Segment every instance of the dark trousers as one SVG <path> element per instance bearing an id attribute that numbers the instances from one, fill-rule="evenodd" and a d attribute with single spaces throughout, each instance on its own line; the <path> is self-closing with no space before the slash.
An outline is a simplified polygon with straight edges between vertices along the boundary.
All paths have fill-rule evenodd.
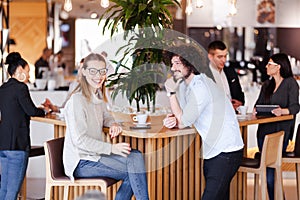
<path id="1" fill-rule="evenodd" d="M 233 177 L 237 171 L 239 167 L 242 160 L 243 154 L 243 150 L 233 152 L 225 153 L 221 153 L 213 158 L 204 160 L 204 173 L 206 185 L 204 192 L 202 196 L 202 200 L 229 200 L 230 183 Z"/>

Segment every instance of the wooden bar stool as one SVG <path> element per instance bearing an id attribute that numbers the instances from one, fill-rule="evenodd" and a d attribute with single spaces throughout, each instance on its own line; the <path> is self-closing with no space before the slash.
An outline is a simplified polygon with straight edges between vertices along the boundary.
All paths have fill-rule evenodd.
<path id="1" fill-rule="evenodd" d="M 29 154 L 29 158 L 38 156 L 45 155 L 44 148 L 43 146 L 31 146 L 31 148 Z M 17 197 L 21 200 L 26 200 L 27 195 L 26 192 L 27 194 L 26 187 L 26 176 L 25 174 L 25 178 L 24 178 L 22 186 L 19 193 L 19 197 Z"/>
<path id="2" fill-rule="evenodd" d="M 284 131 L 279 132 L 266 135 L 263 145 L 263 147 L 260 159 L 244 158 L 238 171 L 240 172 L 253 173 L 255 174 L 255 185 L 254 194 L 255 192 L 254 199 L 256 200 L 260 199 L 258 194 L 259 188 L 259 180 L 261 185 L 261 191 L 260 195 L 262 200 L 267 200 L 268 198 L 267 186 L 266 171 L 266 167 L 275 168 L 275 199 L 283 200 L 283 194 L 282 173 L 281 169 L 282 161 L 282 151 Z"/>
<path id="3" fill-rule="evenodd" d="M 51 140 L 44 143 L 46 167 L 46 183 L 45 200 L 49 200 L 53 198 L 53 194 L 51 194 L 51 190 L 56 186 L 63 186 L 63 196 L 59 194 L 57 190 L 54 191 L 54 196 L 59 196 L 59 200 L 68 200 L 69 196 L 70 190 L 69 191 L 70 186 L 75 186 L 79 187 L 86 186 L 93 186 L 100 187 L 102 193 L 106 195 L 108 187 L 118 182 L 119 181 L 114 179 L 105 177 L 87 178 L 77 178 L 73 181 L 65 174 L 64 169 L 62 155 L 63 155 L 64 137 Z M 74 198 L 76 197 L 71 197 Z"/>
<path id="4" fill-rule="evenodd" d="M 292 152 L 287 152 L 283 154 L 282 161 L 284 163 L 290 163 L 295 164 L 296 175 L 297 191 L 297 199 L 299 200 L 300 198 L 300 124 L 298 124 L 298 126 L 296 134 L 296 138 L 294 147 L 294 151 Z"/>

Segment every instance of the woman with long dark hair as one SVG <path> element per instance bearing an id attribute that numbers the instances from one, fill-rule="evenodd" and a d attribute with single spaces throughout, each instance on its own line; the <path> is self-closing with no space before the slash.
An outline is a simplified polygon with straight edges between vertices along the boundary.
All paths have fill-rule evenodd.
<path id="1" fill-rule="evenodd" d="M 277 116 L 293 114 L 294 115 L 294 119 L 290 120 L 283 121 L 263 124 L 259 124 L 257 132 L 257 141 L 260 152 L 261 151 L 265 136 L 268 134 L 274 133 L 279 131 L 283 131 L 285 132 L 284 136 L 283 151 L 285 151 L 287 147 L 289 139 L 292 139 L 293 135 L 295 122 L 295 117 L 299 110 L 299 88 L 298 84 L 294 78 L 293 75 L 290 62 L 288 56 L 283 53 L 279 53 L 271 56 L 267 65 L 266 64 L 267 73 L 270 77 L 270 79 L 265 81 L 262 87 L 258 98 L 255 105 L 279 105 L 279 107 L 272 110 L 273 115 Z M 274 200 L 274 169 L 267 169 L 268 192 L 270 200 Z M 254 114 L 256 111 L 254 108 Z"/>

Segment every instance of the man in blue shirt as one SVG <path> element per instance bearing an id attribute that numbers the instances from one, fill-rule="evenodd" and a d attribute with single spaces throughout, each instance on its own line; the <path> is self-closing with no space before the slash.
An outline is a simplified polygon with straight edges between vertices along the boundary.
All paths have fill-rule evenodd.
<path id="1" fill-rule="evenodd" d="M 164 125 L 168 128 L 172 128 L 176 126 L 182 128 L 193 125 L 201 136 L 203 144 L 204 173 L 206 185 L 202 198 L 204 200 L 212 200 L 229 199 L 229 189 L 231 180 L 237 171 L 241 162 L 243 153 L 242 149 L 244 145 L 242 139 L 236 115 L 230 101 L 226 96 L 223 90 L 218 87 L 213 80 L 209 78 L 204 74 L 200 74 L 194 66 L 200 62 L 201 57 L 197 50 L 193 46 L 183 45 L 178 47 L 174 47 L 169 50 L 169 58 L 171 61 L 171 70 L 174 75 L 165 82 L 165 86 L 173 114 L 169 114 L 164 120 Z"/>

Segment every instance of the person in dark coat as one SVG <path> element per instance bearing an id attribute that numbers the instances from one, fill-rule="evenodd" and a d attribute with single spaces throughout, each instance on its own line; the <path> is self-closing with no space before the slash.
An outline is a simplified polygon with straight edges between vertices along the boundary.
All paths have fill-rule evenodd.
<path id="1" fill-rule="evenodd" d="M 34 104 L 30 96 L 28 88 L 25 83 L 29 81 L 29 64 L 23 59 L 19 53 L 13 52 L 8 55 L 6 59 L 6 64 L 8 64 L 8 72 L 11 78 L 0 87 L 0 111 L 1 115 L 0 124 L 0 156 L 1 176 L 0 199 L 11 200 L 15 200 L 23 181 L 26 172 L 30 147 L 30 116 L 43 116 L 50 110 L 47 108 L 37 108 Z"/>
<path id="2" fill-rule="evenodd" d="M 244 105 L 245 101 L 244 93 L 240 84 L 238 76 L 234 68 L 229 66 L 225 66 L 225 65 L 227 58 L 228 51 L 226 45 L 221 41 L 216 40 L 210 43 L 208 47 L 208 57 L 210 61 L 209 66 L 213 75 L 215 81 L 219 87 L 223 89 L 225 93 L 231 101 L 234 108 L 236 110 L 239 106 Z"/>
<path id="3" fill-rule="evenodd" d="M 37 79 L 44 78 L 42 77 L 46 75 L 42 74 L 45 72 L 40 69 L 40 68 L 44 67 L 45 69 L 46 67 L 49 72 L 51 70 L 49 64 L 49 60 L 52 54 L 52 50 L 48 48 L 44 48 L 43 51 L 43 52 L 41 56 L 35 63 L 35 78 L 39 78 Z"/>

